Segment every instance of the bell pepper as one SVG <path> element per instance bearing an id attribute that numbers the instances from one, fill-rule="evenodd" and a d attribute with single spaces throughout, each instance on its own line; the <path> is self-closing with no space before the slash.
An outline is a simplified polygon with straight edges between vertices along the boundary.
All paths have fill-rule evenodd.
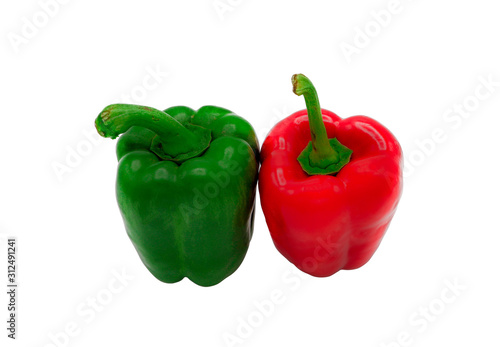
<path id="1" fill-rule="evenodd" d="M 173 107 L 162 111 L 149 107 L 121 104 L 107 106 L 94 121 L 100 135 L 114 139 L 122 133 L 117 143 L 118 166 L 116 184 L 116 197 L 128 235 L 146 268 L 160 281 L 174 283 L 186 277 L 200 286 L 211 286 L 220 282 L 234 272 L 243 261 L 252 237 L 258 165 L 258 140 L 252 127 L 247 121 L 226 109 L 212 106 L 203 106 L 197 111 L 183 106 Z"/>
<path id="2" fill-rule="evenodd" d="M 364 116 L 356 116 L 344 119 L 327 110 L 321 109 L 315 88 L 308 78 L 301 74 L 292 76 L 293 93 L 304 96 L 307 109 L 295 113 L 281 121 L 270 131 L 262 146 L 259 188 L 262 208 L 275 246 L 285 257 L 302 271 L 317 277 L 327 277 L 342 269 L 355 269 L 363 265 L 372 257 L 387 229 L 396 209 L 402 190 L 402 152 L 397 140 L 387 129 L 374 120 Z"/>

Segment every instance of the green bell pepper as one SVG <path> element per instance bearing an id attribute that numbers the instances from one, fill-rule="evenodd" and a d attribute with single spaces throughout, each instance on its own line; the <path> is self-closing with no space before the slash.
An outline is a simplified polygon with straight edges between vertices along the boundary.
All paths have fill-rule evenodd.
<path id="1" fill-rule="evenodd" d="M 228 110 L 213 106 L 203 106 L 197 111 L 181 105 L 161 111 L 149 107 L 121 104 L 115 104 L 107 107 L 100 113 L 95 124 L 100 136 L 114 138 L 123 133 L 117 143 L 118 170 L 116 184 L 116 195 L 127 233 L 144 264 L 155 277 L 163 282 L 174 283 L 186 277 L 200 286 L 212 286 L 222 281 L 237 269 L 245 257 L 253 230 L 259 147 L 256 135 L 252 127 L 247 121 Z"/>

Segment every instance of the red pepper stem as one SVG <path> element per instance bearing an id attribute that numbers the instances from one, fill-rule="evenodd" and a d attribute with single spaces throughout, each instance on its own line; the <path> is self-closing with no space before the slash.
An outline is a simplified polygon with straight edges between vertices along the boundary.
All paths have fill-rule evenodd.
<path id="1" fill-rule="evenodd" d="M 339 162 L 339 154 L 331 146 L 328 138 L 325 126 L 323 121 L 321 109 L 317 93 L 315 88 L 311 81 L 303 74 L 296 74 L 292 76 L 293 92 L 299 96 L 303 95 L 305 99 L 308 115 L 311 136 L 312 150 L 309 155 L 309 162 L 312 167 L 325 168 L 335 163 Z"/>
<path id="2" fill-rule="evenodd" d="M 209 146 L 211 138 L 211 134 L 210 130 L 189 124 L 183 125 L 165 112 L 150 107 L 125 104 L 114 104 L 106 107 L 97 117 L 95 123 L 96 128 L 99 134 L 104 137 L 115 138 L 126 131 L 133 126 L 137 126 L 149 129 L 157 135 L 153 140 L 150 149 L 162 159 L 180 162 L 200 154 Z"/>

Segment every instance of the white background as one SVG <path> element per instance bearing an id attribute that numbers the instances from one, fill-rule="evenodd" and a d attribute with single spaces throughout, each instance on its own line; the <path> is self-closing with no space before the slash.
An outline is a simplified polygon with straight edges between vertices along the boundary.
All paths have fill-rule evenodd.
<path id="1" fill-rule="evenodd" d="M 498 9 L 491 0 L 457 1 L 401 0 L 395 8 L 390 0 L 362 1 L 221 0 L 228 7 L 218 13 L 212 0 L 180 1 L 29 1 L 1 2 L 1 117 L 0 286 L 6 286 L 6 236 L 18 237 L 18 340 L 6 338 L 7 296 L 2 294 L 0 308 L 1 346 L 241 346 L 446 346 L 498 345 L 499 308 L 499 173 L 498 140 L 500 100 L 500 58 Z M 301 274 L 274 248 L 258 203 L 254 236 L 246 259 L 236 272 L 217 286 L 203 289 L 186 279 L 174 285 L 161 283 L 146 271 L 127 237 L 114 197 L 115 141 L 94 136 L 93 120 L 107 104 L 126 101 L 161 108 L 184 104 L 196 109 L 208 103 L 223 106 L 250 120 L 262 142 L 270 128 L 281 119 L 305 106 L 303 99 L 292 94 L 290 77 L 299 71 L 314 81 L 323 106 L 344 117 L 361 114 L 377 119 L 396 135 L 405 151 L 405 185 L 400 207 L 377 253 L 365 267 L 320 279 Z M 465 103 L 469 111 L 461 117 L 452 110 Z M 144 89 L 143 82 L 154 70 L 156 78 Z M 493 81 L 489 92 L 480 79 Z M 357 53 L 345 54 L 341 48 L 349 46 Z M 116 283 L 116 274 L 125 272 L 126 278 Z M 88 303 L 97 297 L 94 309 Z M 265 306 L 266 316 L 257 306 Z"/>

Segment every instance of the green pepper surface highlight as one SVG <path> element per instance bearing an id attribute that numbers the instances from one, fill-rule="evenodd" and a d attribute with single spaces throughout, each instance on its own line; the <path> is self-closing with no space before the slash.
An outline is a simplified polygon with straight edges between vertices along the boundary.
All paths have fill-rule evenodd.
<path id="1" fill-rule="evenodd" d="M 200 286 L 212 286 L 222 281 L 236 270 L 243 260 L 248 249 L 253 230 L 259 147 L 256 135 L 252 127 L 247 121 L 226 109 L 213 106 L 203 106 L 197 111 L 181 105 L 161 111 L 149 107 L 121 104 L 105 107 L 95 122 L 98 133 L 105 137 L 115 138 L 122 133 L 117 143 L 118 170 L 116 184 L 116 195 L 127 233 L 144 264 L 155 277 L 163 282 L 174 283 L 186 277 Z"/>

